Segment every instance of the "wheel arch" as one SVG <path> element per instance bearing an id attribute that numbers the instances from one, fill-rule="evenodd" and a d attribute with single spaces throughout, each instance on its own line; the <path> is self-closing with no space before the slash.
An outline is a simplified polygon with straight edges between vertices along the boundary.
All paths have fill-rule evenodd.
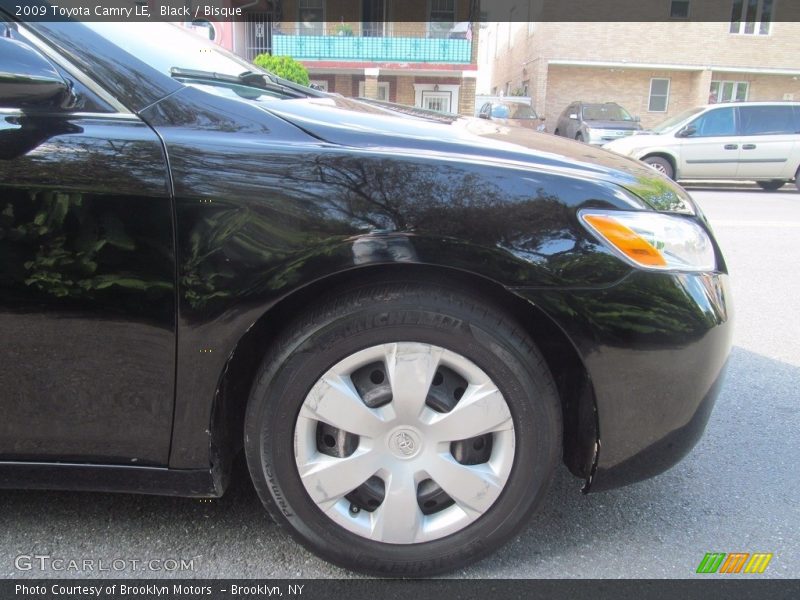
<path id="1" fill-rule="evenodd" d="M 401 265 L 369 265 L 332 274 L 317 280 L 289 294 L 267 309 L 239 340 L 229 358 L 220 377 L 211 416 L 211 456 L 228 473 L 231 461 L 240 448 L 243 438 L 245 409 L 255 374 L 267 348 L 275 340 L 291 317 L 315 302 L 322 293 L 368 280 L 377 282 L 413 278 L 416 282 L 446 283 L 472 294 L 478 288 L 482 298 L 519 321 L 542 352 L 555 381 L 562 409 L 563 431 L 563 461 L 573 474 L 589 483 L 595 466 L 598 443 L 597 408 L 591 381 L 579 353 L 563 330 L 539 308 L 496 282 L 481 275 L 447 267 L 405 264 Z"/>
<path id="2" fill-rule="evenodd" d="M 673 170 L 673 179 L 677 180 L 679 173 L 677 158 L 670 152 L 663 150 L 653 150 L 647 152 L 638 158 L 638 160 L 643 161 L 648 158 L 655 157 L 659 157 L 668 160 Z"/>

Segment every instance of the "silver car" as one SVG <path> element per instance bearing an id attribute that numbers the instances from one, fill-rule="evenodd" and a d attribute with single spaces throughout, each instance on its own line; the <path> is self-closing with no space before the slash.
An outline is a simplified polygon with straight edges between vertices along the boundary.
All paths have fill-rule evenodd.
<path id="1" fill-rule="evenodd" d="M 639 118 L 633 116 L 619 104 L 613 102 L 599 103 L 587 103 L 578 101 L 570 104 L 559 116 L 554 133 L 558 135 L 595 145 L 601 145 L 617 139 L 631 135 L 641 129 Z"/>
<path id="2" fill-rule="evenodd" d="M 708 105 L 689 109 L 678 115 L 668 119 L 649 132 L 606 144 L 603 148 L 646 162 L 672 179 L 681 180 L 700 179 L 755 180 L 764 190 L 777 190 L 792 178 L 800 189 L 800 102 L 745 102 Z"/>

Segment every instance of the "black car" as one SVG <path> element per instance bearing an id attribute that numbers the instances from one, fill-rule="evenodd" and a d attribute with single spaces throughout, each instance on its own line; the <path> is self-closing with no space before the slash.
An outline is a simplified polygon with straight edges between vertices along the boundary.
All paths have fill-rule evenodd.
<path id="1" fill-rule="evenodd" d="M 243 449 L 255 488 L 270 514 L 303 544 L 332 562 L 374 574 L 426 575 L 456 568 L 491 552 L 515 534 L 540 502 L 560 460 L 593 493 L 654 476 L 680 460 L 699 439 L 712 408 L 732 340 L 726 265 L 704 216 L 682 188 L 643 164 L 597 149 L 488 122 L 351 100 L 284 82 L 172 25 L 17 23 L 0 24 L 0 293 L 0 487 L 48 488 L 214 497 L 224 493 L 235 456 Z"/>

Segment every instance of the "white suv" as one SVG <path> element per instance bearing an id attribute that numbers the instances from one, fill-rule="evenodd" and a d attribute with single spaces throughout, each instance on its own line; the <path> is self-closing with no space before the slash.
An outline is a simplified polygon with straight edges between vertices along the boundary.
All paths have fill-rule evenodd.
<path id="1" fill-rule="evenodd" d="M 665 121 L 652 130 L 605 144 L 603 148 L 641 160 L 675 180 L 706 179 L 734 179 L 755 180 L 765 190 L 776 190 L 793 178 L 800 190 L 800 102 L 748 102 L 719 104 L 689 109 Z"/>

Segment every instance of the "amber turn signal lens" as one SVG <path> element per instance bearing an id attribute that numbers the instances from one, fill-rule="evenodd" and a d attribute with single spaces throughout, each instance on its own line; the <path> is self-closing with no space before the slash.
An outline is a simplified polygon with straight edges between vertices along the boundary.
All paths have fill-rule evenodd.
<path id="1" fill-rule="evenodd" d="M 582 217 L 590 225 L 614 247 L 634 262 L 643 265 L 654 267 L 664 267 L 668 265 L 660 252 L 646 240 L 631 229 L 622 224 L 610 216 L 589 214 Z"/>

